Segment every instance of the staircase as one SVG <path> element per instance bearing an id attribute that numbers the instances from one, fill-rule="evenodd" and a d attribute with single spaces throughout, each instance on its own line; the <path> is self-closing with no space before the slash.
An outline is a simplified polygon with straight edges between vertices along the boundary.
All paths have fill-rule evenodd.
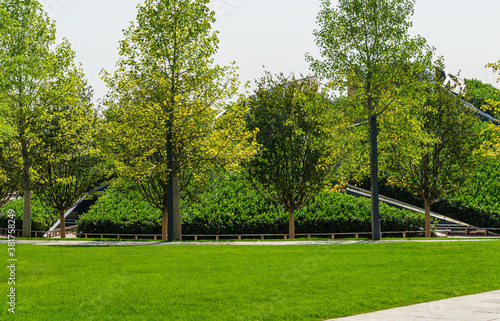
<path id="1" fill-rule="evenodd" d="M 431 211 L 430 216 L 438 221 L 435 232 L 436 236 L 445 236 L 453 234 L 467 234 L 468 229 L 476 229 L 476 227 L 466 223 L 439 214 Z M 410 210 L 414 212 L 425 213 L 424 209 L 416 206 L 393 199 L 383 195 L 379 195 L 379 199 L 390 206 L 402 209 Z M 362 188 L 348 185 L 346 189 L 346 193 L 353 196 L 360 197 L 371 198 L 371 192 Z"/>
<path id="2" fill-rule="evenodd" d="M 68 209 L 64 215 L 65 219 L 65 223 L 66 229 L 76 227 L 77 223 L 78 216 L 79 214 L 75 210 L 80 203 L 84 200 L 86 196 L 83 196 L 76 204 L 76 205 L 69 209 Z M 58 220 L 44 235 L 43 237 L 50 237 L 55 234 L 54 232 L 59 230 L 60 228 L 60 220 Z"/>

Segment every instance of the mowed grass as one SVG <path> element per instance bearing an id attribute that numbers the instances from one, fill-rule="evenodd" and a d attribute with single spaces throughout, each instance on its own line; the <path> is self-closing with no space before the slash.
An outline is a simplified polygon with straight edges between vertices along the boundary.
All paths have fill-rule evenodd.
<path id="1" fill-rule="evenodd" d="M 321 320 L 463 295 L 500 289 L 500 241 L 482 241 L 478 242 L 385 243 L 368 243 L 344 245 L 255 246 L 221 245 L 150 245 L 118 247 L 57 246 L 17 245 L 16 296 L 16 315 L 9 314 L 6 302 L 8 269 L 3 267 L 1 288 L 5 302 L 0 313 L 0 320 Z M 5 266 L 8 252 L 5 243 L 0 248 Z"/>

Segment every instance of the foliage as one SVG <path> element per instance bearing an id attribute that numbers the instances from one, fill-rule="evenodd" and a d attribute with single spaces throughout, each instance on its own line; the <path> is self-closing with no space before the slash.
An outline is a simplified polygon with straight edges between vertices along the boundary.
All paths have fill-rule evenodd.
<path id="1" fill-rule="evenodd" d="M 462 204 L 486 210 L 496 211 L 500 216 L 500 159 L 488 159 L 481 163 L 475 171 L 472 179 L 469 183 L 465 192 L 457 195 L 452 199 Z"/>
<path id="2" fill-rule="evenodd" d="M 44 111 L 36 125 L 34 131 L 38 133 L 38 138 L 33 149 L 37 151 L 33 158 L 33 167 L 36 171 L 36 179 L 34 183 L 35 191 L 45 206 L 53 209 L 60 214 L 61 230 L 61 238 L 65 237 L 65 226 L 64 213 L 76 203 L 89 190 L 96 186 L 105 176 L 101 154 L 96 145 L 97 126 L 98 122 L 96 113 L 92 106 L 91 97 L 92 93 L 85 80 L 82 72 L 74 66 L 62 73 L 58 81 L 50 84 L 45 90 L 44 101 Z M 58 93 L 64 91 L 64 96 Z"/>
<path id="3" fill-rule="evenodd" d="M 275 204 L 267 200 L 237 173 L 222 173 L 212 180 L 210 188 L 199 195 L 199 203 L 183 204 L 183 234 L 220 234 L 285 233 L 287 229 L 287 214 Z M 77 230 L 88 233 L 159 233 L 161 213 L 148 205 L 138 192 L 111 187 L 86 214 L 81 215 Z M 370 230 L 370 200 L 350 196 L 337 192 L 321 191 L 310 204 L 297 212 L 297 233 L 306 233 L 361 232 Z M 423 216 L 409 211 L 398 210 L 382 204 L 381 209 L 382 226 L 384 231 L 395 230 L 420 230 L 423 225 Z"/>
<path id="4" fill-rule="evenodd" d="M 23 235 L 29 237 L 31 228 L 31 197 L 32 185 L 37 176 L 34 158 L 37 154 L 41 155 L 42 151 L 35 149 L 35 145 L 40 144 L 40 134 L 35 129 L 40 123 L 51 111 L 47 106 L 48 100 L 54 102 L 65 101 L 73 92 L 71 85 L 65 88 L 70 90 L 62 90 L 60 84 L 66 77 L 69 70 L 75 69 L 73 61 L 75 55 L 66 39 L 56 46 L 56 35 L 55 24 L 48 16 L 39 2 L 35 0 L 2 0 L 0 4 L 0 96 L 2 117 L 14 132 L 9 142 L 11 154 L 7 156 L 13 159 L 18 159 L 22 167 L 22 187 L 25 203 L 23 208 L 24 218 Z M 54 88 L 59 90 L 50 90 Z"/>
<path id="5" fill-rule="evenodd" d="M 21 172 L 19 159 L 19 155 L 16 155 L 15 151 L 13 151 L 13 147 L 9 142 L 10 138 L 5 141 L 0 141 L 0 207 L 6 204 L 9 200 L 19 188 L 21 180 L 20 174 Z"/>
<path id="6" fill-rule="evenodd" d="M 489 131 L 493 140 L 487 144 L 486 148 L 490 156 L 500 157 L 500 126 L 494 124 L 490 124 Z M 489 100 L 487 101 L 490 106 L 492 111 L 493 111 L 493 115 L 498 119 L 500 119 L 500 100 Z M 494 73 L 500 73 L 500 60 L 496 63 L 491 63 L 486 66 L 492 68 Z M 498 78 L 496 82 L 500 82 L 500 78 Z"/>
<path id="7" fill-rule="evenodd" d="M 433 63 L 433 49 L 428 46 L 425 39 L 419 36 L 411 38 L 408 30 L 413 26 L 409 17 L 413 16 L 415 0 L 339 0 L 336 8 L 332 8 L 332 0 L 321 0 L 321 8 L 317 21 L 319 28 L 314 33 L 322 60 L 306 55 L 312 70 L 318 75 L 326 79 L 330 88 L 339 91 L 341 96 L 346 96 L 343 111 L 344 127 L 348 129 L 353 126 L 368 125 L 353 129 L 353 134 L 346 147 L 351 153 L 356 152 L 343 166 L 352 172 L 367 172 L 366 165 L 370 165 L 373 189 L 372 206 L 372 218 L 373 239 L 380 238 L 379 216 L 379 201 L 377 195 L 377 179 L 379 172 L 378 158 L 379 151 L 378 143 L 379 123 L 385 132 L 382 137 L 386 145 L 393 134 L 407 132 L 417 136 L 421 131 L 418 122 L 409 117 L 409 107 L 422 99 L 423 90 L 427 85 L 424 76 Z M 369 137 L 370 149 L 365 142 Z M 411 152 L 411 147 L 407 146 L 407 151 Z"/>
<path id="8" fill-rule="evenodd" d="M 323 0 L 321 10 L 318 16 L 319 29 L 314 34 L 323 60 L 318 60 L 306 55 L 314 71 L 329 81 L 329 86 L 343 93 L 348 92 L 355 104 L 353 119 L 366 118 L 374 114 L 381 114 L 389 108 L 396 108 L 403 105 L 396 103 L 407 95 L 408 91 L 415 92 L 419 85 L 418 76 L 430 65 L 433 53 L 421 36 L 410 38 L 408 32 L 413 23 L 408 19 L 413 15 L 414 0 L 391 1 L 359 0 L 354 1 L 340 0 L 337 8 L 331 8 L 331 0 Z"/>
<path id="9" fill-rule="evenodd" d="M 161 212 L 157 209 L 151 207 L 148 202 L 144 201 L 138 192 L 113 190 L 113 188 L 109 188 L 98 200 L 87 213 L 83 214 L 78 222 L 78 231 L 108 233 L 122 233 L 126 234 L 130 233 L 153 234 L 161 233 Z"/>
<path id="10" fill-rule="evenodd" d="M 173 197 L 173 213 L 174 239 L 179 239 L 181 231 L 180 218 L 180 198 L 185 189 L 192 188 L 202 181 L 205 172 L 209 172 L 216 162 L 233 163 L 251 152 L 246 143 L 250 136 L 245 131 L 242 105 L 232 105 L 229 112 L 223 113 L 227 107 L 224 102 L 236 94 L 238 83 L 235 65 L 224 67 L 214 65 L 212 57 L 218 49 L 217 33 L 210 30 L 215 16 L 207 7 L 208 0 L 149 0 L 140 6 L 136 21 L 124 33 L 125 39 L 120 42 L 118 68 L 113 75 L 104 72 L 103 76 L 110 90 L 106 103 L 109 108 L 105 114 L 108 120 L 109 152 L 113 155 L 120 173 L 134 181 L 146 199 L 163 213 L 163 236 L 166 238 L 167 198 Z M 173 185 L 173 194 L 168 196 L 167 183 L 170 178 Z M 172 156 L 167 154 L 171 148 Z"/>
<path id="11" fill-rule="evenodd" d="M 500 228 L 500 202 L 494 200 L 498 200 L 498 187 L 495 186 L 498 184 L 498 176 L 500 172 L 488 172 L 496 167 L 491 163 L 490 165 L 480 166 L 468 187 L 468 190 L 455 196 L 447 198 L 433 205 L 433 212 L 479 227 Z M 423 208 L 425 207 L 424 202 L 416 199 L 409 191 L 404 188 L 388 183 L 387 180 L 382 180 L 380 187 L 380 194 L 386 196 Z M 362 186 L 369 186 L 369 177 L 363 181 Z"/>
<path id="12" fill-rule="evenodd" d="M 249 98 L 248 103 L 249 111 L 247 119 L 247 124 L 249 131 L 259 131 L 255 139 L 259 146 L 259 151 L 250 159 L 242 164 L 248 172 L 249 177 L 260 190 L 289 213 L 289 230 L 290 238 L 294 238 L 294 212 L 307 205 L 314 196 L 325 186 L 326 182 L 332 175 L 333 167 L 338 160 L 338 137 L 335 127 L 339 124 L 333 105 L 321 90 L 315 78 L 309 78 L 298 80 L 294 77 L 286 77 L 281 74 L 274 78 L 269 72 L 257 82 L 257 88 L 254 95 Z"/>
<path id="13" fill-rule="evenodd" d="M 410 136 L 397 135 L 399 141 L 395 141 L 389 164 L 393 174 L 390 179 L 407 188 L 416 198 L 424 201 L 426 216 L 426 236 L 430 238 L 430 206 L 448 196 L 457 194 L 462 191 L 465 184 L 471 179 L 475 168 L 481 159 L 476 153 L 481 143 L 481 132 L 479 128 L 479 121 L 475 115 L 470 112 L 469 108 L 461 102 L 461 98 L 450 93 L 448 88 L 443 88 L 441 79 L 437 76 L 434 82 L 434 87 L 426 91 L 428 98 L 424 105 L 420 106 L 414 111 L 413 116 L 421 122 L 422 132 L 428 137 L 417 138 Z M 399 146 L 411 146 L 416 151 L 410 158 L 400 151 Z"/>
<path id="14" fill-rule="evenodd" d="M 467 93 L 465 97 L 464 97 L 469 103 L 495 117 L 495 110 L 492 110 L 493 105 L 500 103 L 500 91 L 495 87 L 490 84 L 486 84 L 478 80 L 474 79 L 464 79 L 467 87 Z"/>
<path id="15" fill-rule="evenodd" d="M 58 213 L 53 211 L 47 211 L 39 199 L 35 196 L 32 200 L 32 229 L 35 231 L 48 231 L 58 219 Z M 4 206 L 0 210 L 0 227 L 4 227 L 4 228 L 8 226 L 8 211 L 12 209 L 15 213 L 16 225 L 16 229 L 21 229 L 23 222 L 23 199 L 18 199 L 9 202 Z"/>

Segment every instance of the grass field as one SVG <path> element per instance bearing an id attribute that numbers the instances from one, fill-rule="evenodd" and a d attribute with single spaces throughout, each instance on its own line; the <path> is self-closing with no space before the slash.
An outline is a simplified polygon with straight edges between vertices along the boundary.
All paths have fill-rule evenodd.
<path id="1" fill-rule="evenodd" d="M 0 313 L 0 320 L 319 320 L 350 315 L 468 294 L 500 289 L 500 241 L 478 242 L 386 243 L 369 243 L 345 245 L 275 246 L 192 245 L 169 246 L 165 245 L 149 245 L 129 247 L 43 246 L 18 244 L 16 248 L 17 259 L 16 274 L 16 315 L 9 313 L 6 298 Z M 8 292 L 7 278 L 9 271 L 3 267 L 0 288 L 5 299 Z M 0 244 L 0 256 L 7 262 L 7 244 Z"/>

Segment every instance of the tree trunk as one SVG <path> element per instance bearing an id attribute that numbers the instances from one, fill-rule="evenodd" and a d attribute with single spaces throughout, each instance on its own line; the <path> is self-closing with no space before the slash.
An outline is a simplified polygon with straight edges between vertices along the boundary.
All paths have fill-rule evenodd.
<path id="1" fill-rule="evenodd" d="M 60 212 L 60 237 L 61 239 L 66 238 L 66 228 L 64 210 L 63 210 L 61 211 Z"/>
<path id="2" fill-rule="evenodd" d="M 31 190 L 25 190 L 24 193 L 24 197 L 23 216 L 23 220 L 22 237 L 25 238 L 30 238 L 31 236 Z"/>
<path id="3" fill-rule="evenodd" d="M 30 169 L 31 161 L 29 157 L 28 144 L 24 135 L 24 131 L 22 128 L 20 131 L 23 162 L 23 175 L 24 195 L 23 218 L 23 226 L 22 237 L 27 238 L 31 237 L 31 184 Z"/>
<path id="4" fill-rule="evenodd" d="M 289 239 L 293 239 L 295 238 L 295 234 L 294 217 L 294 212 L 295 211 L 291 210 L 289 212 Z"/>
<path id="5" fill-rule="evenodd" d="M 163 226 L 166 226 L 167 230 L 166 233 L 167 237 L 165 240 L 169 242 L 173 241 L 174 231 L 173 223 L 174 221 L 174 207 L 173 203 L 174 197 L 174 167 L 173 146 L 173 142 L 172 125 L 171 122 L 168 126 L 167 141 L 167 167 L 169 171 L 169 177 L 167 183 L 167 218 L 163 222 Z"/>
<path id="6" fill-rule="evenodd" d="M 430 214 L 430 205 L 428 200 L 424 200 L 425 204 L 425 236 L 426 238 L 430 238 L 431 237 L 431 233 Z"/>
<path id="7" fill-rule="evenodd" d="M 371 152 L 370 156 L 371 180 L 371 206 L 372 240 L 380 240 L 381 238 L 380 218 L 379 207 L 379 193 L 378 170 L 378 145 L 377 138 L 378 132 L 377 119 L 377 115 L 372 115 L 370 118 L 370 132 Z"/>
<path id="8" fill-rule="evenodd" d="M 167 242 L 168 238 L 167 228 L 168 224 L 168 211 L 166 207 L 165 206 L 162 212 L 162 240 Z"/>
<path id="9" fill-rule="evenodd" d="M 177 171 L 177 166 L 174 165 L 173 186 L 173 207 L 174 211 L 173 216 L 173 240 L 178 241 L 182 241 L 181 213 L 180 198 L 179 177 Z"/>

